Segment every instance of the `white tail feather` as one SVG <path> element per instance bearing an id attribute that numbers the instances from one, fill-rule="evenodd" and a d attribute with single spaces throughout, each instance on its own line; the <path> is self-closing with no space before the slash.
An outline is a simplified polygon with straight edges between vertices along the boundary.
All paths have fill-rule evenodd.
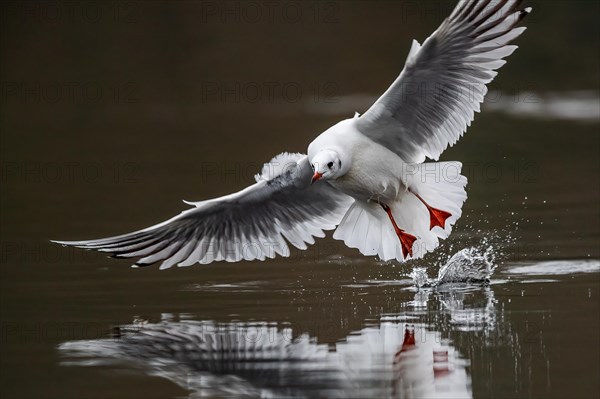
<path id="1" fill-rule="evenodd" d="M 462 214 L 461 208 L 467 197 L 465 190 L 467 179 L 460 174 L 461 162 L 437 162 L 412 165 L 405 179 L 408 189 L 398 194 L 396 200 L 388 204 L 399 227 L 407 233 L 418 237 L 412 248 L 414 258 L 419 258 L 432 251 L 439 245 L 439 239 L 448 237 L 454 224 Z M 356 201 L 347 212 L 334 234 L 334 238 L 344 241 L 347 246 L 358 249 L 363 255 L 376 255 L 384 261 L 394 259 L 403 261 L 412 257 L 404 258 L 400 242 L 386 213 L 380 205 L 375 202 L 366 202 Z M 428 209 L 415 194 L 417 194 L 432 207 L 451 213 L 443 229 L 437 226 L 430 230 L 430 218 Z"/>

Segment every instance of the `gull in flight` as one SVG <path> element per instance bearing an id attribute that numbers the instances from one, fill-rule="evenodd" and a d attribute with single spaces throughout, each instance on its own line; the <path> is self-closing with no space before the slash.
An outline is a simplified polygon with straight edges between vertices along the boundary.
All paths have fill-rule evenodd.
<path id="1" fill-rule="evenodd" d="M 186 202 L 193 207 L 164 222 L 142 230 L 109 238 L 80 241 L 54 241 L 60 244 L 109 253 L 118 258 L 137 258 L 136 267 L 161 262 L 160 269 L 221 261 L 261 260 L 290 255 L 288 243 L 301 250 L 314 243 L 315 237 L 325 237 L 324 230 L 335 230 L 333 237 L 366 255 L 400 262 L 420 257 L 436 248 L 440 240 L 448 237 L 466 199 L 466 178 L 461 175 L 461 162 L 425 162 L 426 158 L 437 161 L 441 153 L 460 138 L 480 110 L 487 88 L 516 46 L 508 44 L 522 34 L 525 28 L 517 26 L 532 8 L 519 9 L 521 0 L 462 0 L 434 33 L 421 44 L 414 40 L 403 70 L 383 95 L 362 115 L 341 121 L 320 134 L 308 147 L 307 155 L 287 153 L 276 155 L 255 177 L 256 183 L 234 194 L 198 202 Z"/>

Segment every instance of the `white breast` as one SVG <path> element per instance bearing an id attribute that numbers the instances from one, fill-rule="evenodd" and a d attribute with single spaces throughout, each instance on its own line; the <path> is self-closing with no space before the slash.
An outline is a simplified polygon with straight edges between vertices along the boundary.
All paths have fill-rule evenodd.
<path id="1" fill-rule="evenodd" d="M 346 161 L 350 158 L 349 167 L 343 176 L 329 182 L 341 191 L 359 200 L 379 199 L 383 201 L 390 201 L 395 199 L 399 193 L 405 191 L 405 186 L 402 180 L 403 171 L 407 166 L 396 154 L 365 136 L 356 129 L 354 119 L 348 119 L 337 124 L 323 133 L 313 141 L 309 147 L 309 155 L 324 148 L 332 148 L 340 152 Z"/>

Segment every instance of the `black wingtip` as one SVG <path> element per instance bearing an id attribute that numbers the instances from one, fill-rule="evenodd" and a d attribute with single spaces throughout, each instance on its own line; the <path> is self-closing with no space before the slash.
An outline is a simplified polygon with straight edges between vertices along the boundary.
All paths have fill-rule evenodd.
<path id="1" fill-rule="evenodd" d="M 519 12 L 519 14 L 517 18 L 517 23 L 519 23 L 527 16 L 532 12 L 532 7 L 527 7 Z"/>
<path id="2" fill-rule="evenodd" d="M 147 263 L 137 262 L 131 267 L 136 268 L 147 267 L 152 265 L 155 263 Z"/>

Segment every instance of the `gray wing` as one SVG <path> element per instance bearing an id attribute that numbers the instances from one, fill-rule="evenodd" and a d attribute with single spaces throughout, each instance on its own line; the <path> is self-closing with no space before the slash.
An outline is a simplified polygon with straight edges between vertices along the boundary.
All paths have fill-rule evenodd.
<path id="1" fill-rule="evenodd" d="M 285 240 L 300 249 L 306 249 L 307 244 L 314 244 L 314 236 L 324 237 L 324 230 L 334 229 L 341 220 L 353 200 L 331 187 L 328 183 L 319 181 L 311 184 L 312 169 L 305 155 L 284 153 L 279 155 L 263 167 L 262 174 L 256 176 L 257 183 L 237 193 L 214 199 L 190 204 L 196 207 L 162 223 L 133 233 L 102 239 L 82 241 L 53 241 L 61 244 L 106 252 L 121 258 L 140 258 L 136 266 L 146 266 L 162 260 L 161 270 L 175 265 L 188 266 L 197 263 L 205 264 L 214 261 L 262 260 L 280 255 L 289 257 L 289 249 Z"/>
<path id="2" fill-rule="evenodd" d="M 460 138 L 474 118 L 474 112 L 479 112 L 481 104 L 487 91 L 486 84 L 490 83 L 497 74 L 496 70 L 505 64 L 504 58 L 510 55 L 517 47 L 507 44 L 525 31 L 525 27 L 514 28 L 530 11 L 530 7 L 518 12 L 519 0 L 462 0 L 447 19 L 441 25 L 421 46 L 414 40 L 403 71 L 391 86 L 364 115 L 357 119 L 357 128 L 365 135 L 396 153 L 406 162 L 423 162 L 426 157 L 437 160 L 442 152 Z"/>

